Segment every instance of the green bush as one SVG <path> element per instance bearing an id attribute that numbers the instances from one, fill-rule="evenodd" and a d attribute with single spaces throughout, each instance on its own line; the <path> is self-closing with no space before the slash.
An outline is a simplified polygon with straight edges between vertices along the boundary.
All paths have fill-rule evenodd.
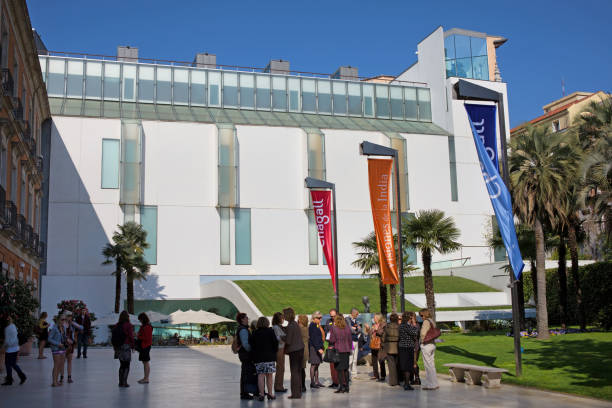
<path id="1" fill-rule="evenodd" d="M 612 262 L 599 262 L 579 267 L 579 273 L 587 324 L 601 326 L 607 330 L 612 327 Z M 547 269 L 547 307 L 549 323 L 555 325 L 561 323 L 561 309 L 559 299 L 559 283 L 557 269 Z M 568 324 L 575 325 L 579 323 L 578 316 L 578 309 L 576 301 L 576 291 L 569 266 L 567 271 L 568 295 Z M 530 272 L 524 272 L 524 286 L 525 302 L 533 296 L 533 288 Z"/>
<path id="2" fill-rule="evenodd" d="M 35 288 L 31 283 L 25 283 L 21 281 L 7 278 L 0 275 L 0 317 L 4 320 L 9 314 L 15 317 L 15 324 L 18 330 L 20 344 L 25 344 L 33 334 L 34 328 L 36 324 L 36 320 L 33 314 L 38 307 L 39 303 L 33 295 Z M 0 336 L 4 336 L 2 331 Z"/>

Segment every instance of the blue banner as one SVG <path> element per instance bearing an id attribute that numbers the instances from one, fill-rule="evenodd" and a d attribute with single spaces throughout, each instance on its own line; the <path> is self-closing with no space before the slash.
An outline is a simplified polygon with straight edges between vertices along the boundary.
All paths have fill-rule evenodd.
<path id="1" fill-rule="evenodd" d="M 473 125 L 480 138 L 483 143 L 488 156 L 494 164 L 497 170 L 499 169 L 497 149 L 496 138 L 496 105 L 491 105 L 465 104 L 466 109 Z"/>
<path id="2" fill-rule="evenodd" d="M 512 210 L 511 196 L 500 176 L 497 166 L 493 164 L 482 140 L 481 135 L 478 131 L 472 119 L 470 119 L 470 123 L 481 167 L 482 173 L 489 196 L 492 204 L 503 241 L 516 279 L 520 278 L 524 265 L 519 247 L 515 229 Z M 493 138 L 495 138 L 495 128 L 493 125 Z M 468 104 L 465 108 L 469 111 Z"/>

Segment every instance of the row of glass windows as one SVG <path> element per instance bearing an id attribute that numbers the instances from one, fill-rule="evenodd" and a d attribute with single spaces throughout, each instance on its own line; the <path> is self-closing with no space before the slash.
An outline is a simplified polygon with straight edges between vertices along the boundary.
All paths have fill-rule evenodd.
<path id="1" fill-rule="evenodd" d="M 489 73 L 487 47 L 486 38 L 473 37 L 462 35 L 450 35 L 444 39 L 445 52 L 446 73 L 447 77 L 455 76 L 456 77 L 471 78 L 485 80 L 489 80 Z"/>
<path id="2" fill-rule="evenodd" d="M 49 96 L 150 103 L 249 109 L 357 116 L 390 119 L 431 121 L 431 102 L 429 89 L 425 88 L 310 78 L 306 78 L 202 69 L 50 57 L 39 57 Z"/>

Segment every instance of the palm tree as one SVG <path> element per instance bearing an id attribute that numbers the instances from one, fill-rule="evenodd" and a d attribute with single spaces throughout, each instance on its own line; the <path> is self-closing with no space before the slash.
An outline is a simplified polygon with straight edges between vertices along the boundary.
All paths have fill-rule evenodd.
<path id="1" fill-rule="evenodd" d="M 122 264 L 126 275 L 127 297 L 127 307 L 130 314 L 134 314 L 134 280 L 146 280 L 146 275 L 151 268 L 144 258 L 144 250 L 150 246 L 146 241 L 147 233 L 141 225 L 135 222 L 130 221 L 119 227 L 118 241 L 126 246 L 127 256 Z"/>
<path id="2" fill-rule="evenodd" d="M 418 211 L 416 216 L 410 219 L 405 220 L 402 226 L 402 238 L 407 246 L 414 246 L 417 250 L 421 251 L 423 264 L 424 284 L 427 306 L 433 319 L 435 320 L 435 303 L 433 281 L 431 266 L 433 252 L 437 252 L 441 254 L 446 254 L 460 249 L 461 245 L 457 240 L 460 235 L 460 231 L 456 226 L 452 217 L 446 217 L 444 212 L 437 209 Z"/>
<path id="3" fill-rule="evenodd" d="M 519 218 L 528 225 L 534 228 L 534 233 L 536 244 L 537 303 L 536 307 L 538 331 L 538 338 L 545 339 L 549 337 L 546 298 L 545 243 L 544 224 L 550 223 L 554 228 L 559 222 L 558 208 L 562 205 L 562 199 L 571 176 L 577 170 L 576 161 L 573 155 L 574 150 L 567 139 L 567 135 L 559 134 L 551 134 L 548 127 L 529 127 L 527 131 L 514 137 L 511 141 L 511 154 L 509 158 L 509 166 L 514 205 Z"/>
<path id="4" fill-rule="evenodd" d="M 115 313 L 119 313 L 120 309 L 121 286 L 122 270 L 122 260 L 127 256 L 124 245 L 107 243 L 104 247 L 102 251 L 103 256 L 107 259 L 102 264 L 106 265 L 107 264 L 115 263 L 115 271 L 111 274 L 115 276 L 115 304 L 114 309 Z"/>
<path id="5" fill-rule="evenodd" d="M 134 314 L 134 280 L 146 280 L 146 275 L 150 270 L 150 265 L 146 261 L 143 254 L 137 254 L 129 260 L 126 270 L 127 292 L 127 309 L 130 314 Z"/>
<path id="6" fill-rule="evenodd" d="M 376 239 L 376 235 L 373 231 L 361 241 L 353 242 L 352 245 L 357 251 L 357 259 L 350 264 L 355 267 L 361 270 L 363 275 L 369 274 L 369 276 L 377 278 L 379 285 L 379 292 L 381 309 L 381 313 L 385 316 L 387 315 L 387 290 L 386 285 L 382 283 L 380 272 L 378 252 Z"/>

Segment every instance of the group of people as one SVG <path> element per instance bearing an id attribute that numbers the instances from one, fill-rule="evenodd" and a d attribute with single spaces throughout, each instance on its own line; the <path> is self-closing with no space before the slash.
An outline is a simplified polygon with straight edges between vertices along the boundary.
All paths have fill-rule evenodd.
<path id="1" fill-rule="evenodd" d="M 422 320 L 420 325 L 414 312 L 405 312 L 401 316 L 393 312 L 389 317 L 389 321 L 381 314 L 375 314 L 372 325 L 360 325 L 358 309 L 352 309 L 351 314 L 345 317 L 334 308 L 329 311 L 329 320 L 323 325 L 320 311 L 312 313 L 310 323 L 306 314 L 297 316 L 291 307 L 274 314 L 271 323 L 266 316 L 250 323 L 246 313 L 238 313 L 236 319 L 238 327 L 231 349 L 238 354 L 241 363 L 240 398 L 244 400 L 256 399 L 260 401 L 276 399 L 276 394 L 289 391 L 284 387 L 285 358 L 289 357 L 290 377 L 290 399 L 299 399 L 306 390 L 306 364 L 310 364 L 310 389 L 325 387 L 319 379 L 319 367 L 324 361 L 330 363 L 331 383 L 328 387 L 336 389 L 335 393 L 349 393 L 351 376 L 355 374 L 360 351 L 366 343 L 370 346 L 373 371 L 372 380 L 386 382 L 387 372 L 389 385 L 395 386 L 403 382 L 405 390 L 414 390 L 413 385 L 421 385 L 423 390 L 434 390 L 438 388 L 434 361 L 435 343 L 427 333 L 436 327 L 427 309 L 423 309 L 418 313 Z M 421 384 L 418 366 L 419 355 L 423 356 L 426 377 Z"/>
<path id="2" fill-rule="evenodd" d="M 134 351 L 138 351 L 139 355 L 139 361 L 143 362 L 144 375 L 142 379 L 138 380 L 138 384 L 148 384 L 150 372 L 150 352 L 153 341 L 153 329 L 149 318 L 146 313 L 141 313 L 137 316 L 140 323 L 140 328 L 136 336 L 134 334 L 134 329 L 130 321 L 129 313 L 125 310 L 120 313 L 118 321 L 112 330 L 111 340 L 114 350 L 114 358 L 119 360 L 120 364 L 119 371 L 119 388 L 126 388 L 130 386 L 127 381 L 130 369 L 131 360 L 131 356 Z"/>

